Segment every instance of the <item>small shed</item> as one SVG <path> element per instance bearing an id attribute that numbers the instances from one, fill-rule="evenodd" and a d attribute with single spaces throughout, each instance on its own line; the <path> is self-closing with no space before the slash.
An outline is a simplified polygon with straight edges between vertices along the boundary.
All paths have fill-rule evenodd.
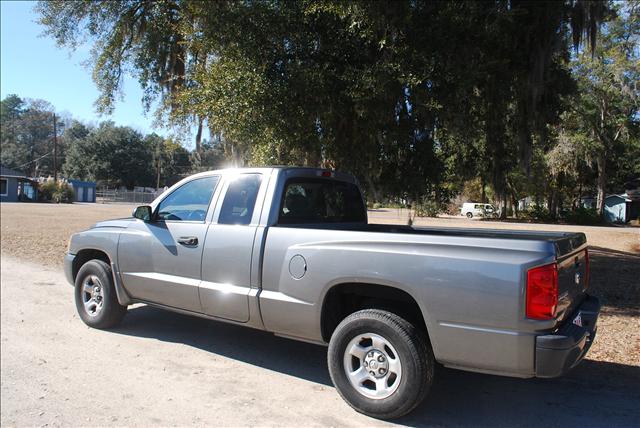
<path id="1" fill-rule="evenodd" d="M 605 198 L 604 215 L 606 221 L 613 223 L 626 223 L 631 220 L 632 200 L 625 194 L 620 195 L 610 195 Z"/>
<path id="2" fill-rule="evenodd" d="M 37 182 L 27 177 L 26 177 L 24 173 L 8 168 L 4 166 L 0 166 L 0 202 L 37 201 Z"/>
<path id="3" fill-rule="evenodd" d="M 592 196 L 581 196 L 580 199 L 579 203 L 580 207 L 590 209 L 596 209 L 596 198 Z"/>
<path id="4" fill-rule="evenodd" d="M 94 182 L 75 180 L 67 180 L 73 187 L 76 202 L 96 202 L 96 183 Z"/>

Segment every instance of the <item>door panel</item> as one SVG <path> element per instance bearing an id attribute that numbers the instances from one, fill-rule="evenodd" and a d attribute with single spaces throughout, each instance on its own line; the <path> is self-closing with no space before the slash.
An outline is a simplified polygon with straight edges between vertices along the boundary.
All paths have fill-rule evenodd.
<path id="1" fill-rule="evenodd" d="M 203 255 L 202 272 L 202 281 L 200 289 L 200 300 L 205 314 L 241 322 L 247 322 L 250 316 L 249 309 L 249 294 L 251 287 L 252 254 L 260 211 L 254 208 L 262 205 L 266 184 L 262 182 L 261 174 L 246 173 L 233 177 L 227 182 L 224 199 L 214 215 L 218 222 L 209 226 Z"/>
<path id="2" fill-rule="evenodd" d="M 202 282 L 200 288 L 200 299 L 204 313 L 214 316 L 242 322 L 248 321 L 249 317 L 248 295 L 250 290 L 250 277 L 253 242 L 256 230 L 254 226 L 213 224 L 209 226 L 209 230 L 203 256 L 202 273 Z"/>
<path id="3" fill-rule="evenodd" d="M 121 235 L 118 254 L 118 259 L 124 287 L 131 296 L 135 298 L 187 310 L 201 312 L 198 291 L 198 285 L 200 281 L 200 267 L 203 245 L 208 225 L 203 223 L 159 222 L 152 223 L 139 221 L 129 227 L 128 232 Z M 183 237 L 194 237 L 198 239 L 198 245 L 188 246 L 182 245 L 177 241 Z"/>
<path id="4" fill-rule="evenodd" d="M 205 239 L 209 225 L 205 220 L 220 176 L 205 176 L 184 182 L 167 194 L 157 206 L 152 221 L 137 220 L 121 234 L 118 250 L 118 261 L 124 288 L 133 298 L 196 312 L 202 312 L 198 288 L 201 278 L 201 262 Z"/>

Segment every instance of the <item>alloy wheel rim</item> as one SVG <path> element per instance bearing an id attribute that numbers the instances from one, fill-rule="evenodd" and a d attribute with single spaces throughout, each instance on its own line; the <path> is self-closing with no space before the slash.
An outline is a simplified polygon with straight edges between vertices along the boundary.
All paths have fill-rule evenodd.
<path id="1" fill-rule="evenodd" d="M 402 378 L 402 366 L 397 351 L 387 339 L 375 333 L 364 333 L 356 336 L 348 343 L 344 353 L 344 368 L 350 384 L 361 394 L 368 398 L 375 399 L 383 399 L 392 395 L 398 388 Z"/>
<path id="2" fill-rule="evenodd" d="M 104 304 L 103 287 L 100 281 L 96 275 L 89 275 L 83 280 L 82 287 L 82 300 L 85 312 L 90 316 L 94 317 L 99 315 L 102 310 Z"/>

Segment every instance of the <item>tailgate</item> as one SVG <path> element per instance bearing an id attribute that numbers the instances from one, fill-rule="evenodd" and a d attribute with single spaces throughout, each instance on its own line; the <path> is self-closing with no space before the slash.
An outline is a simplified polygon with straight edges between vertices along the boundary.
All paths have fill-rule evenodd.
<path id="1" fill-rule="evenodd" d="M 557 263 L 558 271 L 558 291 L 557 320 L 564 321 L 585 298 L 589 274 L 588 257 L 586 245 L 583 240 L 583 244 L 579 248 L 564 254 L 559 251 Z"/>

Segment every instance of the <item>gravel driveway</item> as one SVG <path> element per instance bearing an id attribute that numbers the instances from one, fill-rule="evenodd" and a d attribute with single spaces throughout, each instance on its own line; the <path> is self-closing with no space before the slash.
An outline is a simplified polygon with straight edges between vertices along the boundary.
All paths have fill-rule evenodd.
<path id="1" fill-rule="evenodd" d="M 6 255 L 2 257 L 1 308 L 2 333 L 1 372 L 1 426 L 35 426 L 176 425 L 361 426 L 386 425 L 382 422 L 355 413 L 340 399 L 330 382 L 325 363 L 326 348 L 280 338 L 258 331 L 180 315 L 142 306 L 131 308 L 121 327 L 111 331 L 90 330 L 77 317 L 73 303 L 73 291 L 58 270 L 20 261 Z M 640 367 L 587 360 L 566 377 L 554 380 L 522 380 L 439 369 L 430 397 L 417 411 L 397 423 L 416 426 L 636 426 L 640 416 Z"/>
<path id="2" fill-rule="evenodd" d="M 140 305 L 132 307 L 120 328 L 109 331 L 90 330 L 77 318 L 73 302 L 73 289 L 64 280 L 60 265 L 69 234 L 87 227 L 101 219 L 128 216 L 132 206 L 13 204 L 1 204 L 1 350 L 0 354 L 1 426 L 171 425 L 368 426 L 385 424 L 353 412 L 339 397 L 327 377 L 325 348 L 280 338 L 262 332 L 166 312 Z M 583 228 L 590 242 L 599 244 L 592 252 L 592 290 L 606 305 L 599 323 L 598 337 L 586 361 L 564 378 L 552 380 L 522 380 L 439 369 L 431 395 L 422 407 L 397 423 L 416 426 L 637 426 L 640 414 L 640 258 L 633 251 L 640 238 L 639 228 Z M 573 228 L 568 226 L 491 224 L 454 219 L 419 219 L 418 224 L 458 227 L 463 226 L 546 229 Z M 393 213 L 373 221 L 398 223 Z"/>

